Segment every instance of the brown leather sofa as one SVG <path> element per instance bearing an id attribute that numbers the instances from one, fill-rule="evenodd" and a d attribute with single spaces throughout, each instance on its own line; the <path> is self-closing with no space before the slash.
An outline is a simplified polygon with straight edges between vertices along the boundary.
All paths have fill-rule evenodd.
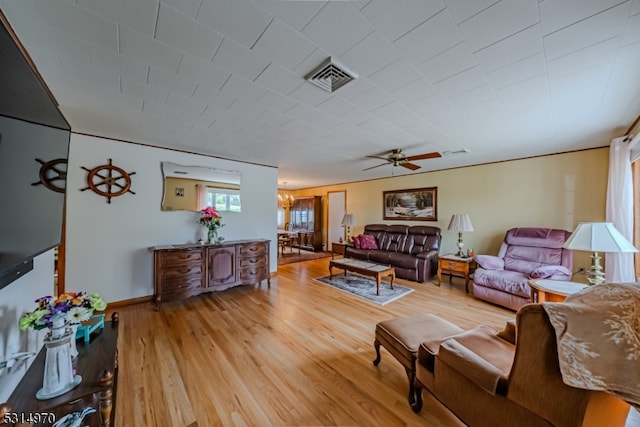
<path id="1" fill-rule="evenodd" d="M 517 313 L 515 324 L 509 323 L 501 333 L 487 326 L 481 326 L 440 339 L 423 342 L 418 349 L 415 386 L 416 397 L 412 407 L 416 413 L 422 409 L 422 390 L 426 389 L 466 424 L 470 426 L 568 426 L 624 426 L 630 405 L 610 394 L 571 387 L 563 382 L 559 366 L 555 331 L 542 304 L 530 304 L 522 307 Z"/>
<path id="2" fill-rule="evenodd" d="M 349 246 L 345 247 L 345 257 L 353 258 L 391 266 L 395 267 L 396 276 L 405 279 L 418 282 L 429 281 L 437 272 L 438 257 L 441 241 L 441 235 L 440 228 L 429 226 L 418 226 L 371 224 L 365 226 L 363 234 L 374 236 L 377 249 L 366 249 Z"/>

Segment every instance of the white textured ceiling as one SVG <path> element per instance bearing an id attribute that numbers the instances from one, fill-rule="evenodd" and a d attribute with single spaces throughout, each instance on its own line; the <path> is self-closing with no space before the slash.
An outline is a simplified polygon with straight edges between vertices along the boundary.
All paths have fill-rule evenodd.
<path id="1" fill-rule="evenodd" d="M 411 173 L 406 168 L 386 166 L 362 171 L 381 162 L 365 157 L 401 147 L 408 156 L 434 151 L 469 149 L 469 154 L 417 161 L 418 172 L 603 146 L 622 134 L 640 112 L 640 0 L 379 0 L 363 1 L 215 0 L 0 0 L 0 5 L 52 91 L 73 131 L 279 167 L 279 181 L 287 181 L 289 189 Z M 305 81 L 303 77 L 330 56 L 360 76 L 331 94 Z"/>

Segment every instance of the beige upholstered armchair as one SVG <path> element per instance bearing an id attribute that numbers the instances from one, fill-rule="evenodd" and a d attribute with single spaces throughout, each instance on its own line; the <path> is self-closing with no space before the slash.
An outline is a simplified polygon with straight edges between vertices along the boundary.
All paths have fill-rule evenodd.
<path id="1" fill-rule="evenodd" d="M 510 323 L 500 332 L 486 326 L 481 326 L 443 338 L 422 343 L 418 349 L 415 386 L 416 398 L 412 407 L 416 412 L 422 409 L 422 391 L 426 389 L 465 423 L 471 426 L 609 426 L 624 426 L 629 408 L 628 404 L 614 395 L 611 391 L 595 391 L 567 385 L 561 372 L 555 326 L 567 328 L 555 323 L 559 319 L 549 315 L 543 304 L 527 304 L 517 312 L 515 323 Z M 614 372 L 622 365 L 607 358 L 593 361 L 600 371 Z M 634 375 L 638 374 L 640 368 L 631 364 L 625 367 L 625 376 L 631 376 L 630 387 L 632 393 L 640 394 Z M 609 342 L 614 353 L 621 352 L 621 361 L 627 353 L 626 347 L 617 347 L 617 342 Z M 637 303 L 632 300 L 626 311 L 637 314 Z M 639 326 L 632 324 L 628 329 L 637 333 Z M 584 317 L 576 322 L 584 330 Z M 604 341 L 603 334 L 593 341 Z M 595 385 L 594 390 L 607 390 Z M 572 306 L 559 307 L 564 310 Z M 563 303 L 543 303 L 559 305 Z"/>

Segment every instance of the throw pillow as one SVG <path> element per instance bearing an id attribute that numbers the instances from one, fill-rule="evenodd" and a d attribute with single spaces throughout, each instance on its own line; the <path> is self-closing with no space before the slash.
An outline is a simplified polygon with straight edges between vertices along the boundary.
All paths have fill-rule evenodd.
<path id="1" fill-rule="evenodd" d="M 473 259 L 477 262 L 478 266 L 486 270 L 504 270 L 504 260 L 496 256 L 488 255 L 476 255 Z"/>
<path id="2" fill-rule="evenodd" d="M 560 279 L 565 277 L 570 278 L 572 274 L 571 270 L 563 266 L 557 265 L 546 265 L 537 268 L 529 274 L 531 279 L 542 279 L 549 278 Z"/>
<path id="3" fill-rule="evenodd" d="M 360 249 L 361 247 L 361 235 L 357 235 L 359 236 L 353 236 L 352 239 L 354 246 L 356 249 Z"/>
<path id="4" fill-rule="evenodd" d="M 370 235 L 362 234 L 360 240 L 362 249 L 378 249 L 378 247 L 374 236 Z"/>

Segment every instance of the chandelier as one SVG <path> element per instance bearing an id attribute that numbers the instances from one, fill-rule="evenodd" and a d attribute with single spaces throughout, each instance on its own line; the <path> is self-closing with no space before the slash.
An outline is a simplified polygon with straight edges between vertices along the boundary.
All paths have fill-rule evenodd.
<path id="1" fill-rule="evenodd" d="M 294 200 L 294 198 L 291 194 L 278 192 L 278 200 L 279 204 L 280 204 L 286 208 L 290 208 Z M 286 191 L 286 187 L 287 183 L 285 180 L 283 183 L 283 191 Z"/>

